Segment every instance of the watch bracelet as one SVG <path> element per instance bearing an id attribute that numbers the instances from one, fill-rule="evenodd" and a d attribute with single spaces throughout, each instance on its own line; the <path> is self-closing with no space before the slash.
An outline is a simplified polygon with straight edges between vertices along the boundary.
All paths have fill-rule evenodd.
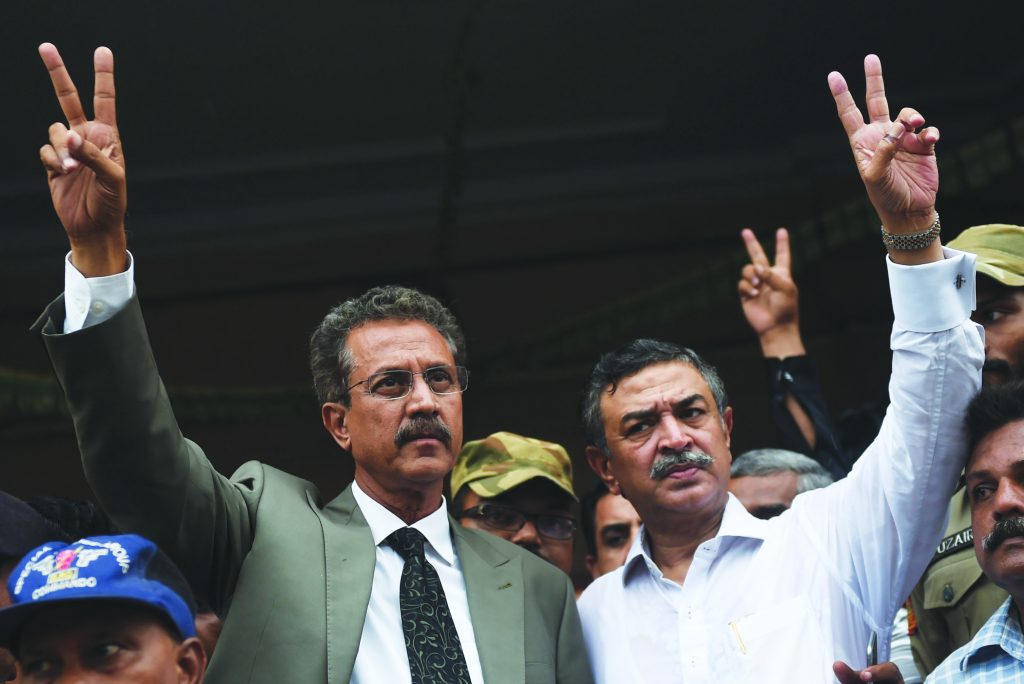
<path id="1" fill-rule="evenodd" d="M 887 249 L 898 250 L 914 250 L 926 248 L 939 237 L 941 230 L 940 217 L 936 211 L 934 222 L 924 231 L 912 234 L 895 234 L 885 230 L 884 226 L 880 229 L 883 243 Z"/>

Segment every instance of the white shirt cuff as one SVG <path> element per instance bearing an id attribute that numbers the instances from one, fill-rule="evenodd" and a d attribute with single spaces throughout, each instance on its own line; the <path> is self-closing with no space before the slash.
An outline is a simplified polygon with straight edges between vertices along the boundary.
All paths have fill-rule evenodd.
<path id="1" fill-rule="evenodd" d="M 943 247 L 944 260 L 926 264 L 910 266 L 896 264 L 886 257 L 895 322 L 900 328 L 912 332 L 929 333 L 952 329 L 967 320 L 975 307 L 975 254 Z"/>
<path id="2" fill-rule="evenodd" d="M 82 329 L 105 321 L 125 307 L 134 293 L 134 260 L 129 251 L 127 269 L 122 273 L 106 276 L 87 278 L 72 265 L 69 252 L 65 260 L 65 319 L 63 329 L 65 334 L 76 332 Z"/>

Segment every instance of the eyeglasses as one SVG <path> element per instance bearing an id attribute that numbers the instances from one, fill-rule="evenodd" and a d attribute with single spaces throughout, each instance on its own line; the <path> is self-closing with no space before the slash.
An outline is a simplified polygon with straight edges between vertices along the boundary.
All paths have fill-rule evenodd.
<path id="1" fill-rule="evenodd" d="M 372 374 L 366 379 L 347 387 L 346 392 L 362 384 L 367 384 L 367 394 L 386 400 L 397 400 L 409 395 L 412 389 L 414 376 L 418 375 L 422 376 L 430 390 L 436 395 L 446 395 L 464 392 L 468 388 L 469 372 L 464 366 L 436 366 L 420 372 L 399 369 L 383 371 Z"/>
<path id="2" fill-rule="evenodd" d="M 562 540 L 570 539 L 575 529 L 575 522 L 572 517 L 553 514 L 534 514 L 526 513 L 514 508 L 492 503 L 482 503 L 458 513 L 457 518 L 471 517 L 477 519 L 487 527 L 498 530 L 509 532 L 518 532 L 525 524 L 527 520 L 532 522 L 540 535 L 553 539 Z"/>

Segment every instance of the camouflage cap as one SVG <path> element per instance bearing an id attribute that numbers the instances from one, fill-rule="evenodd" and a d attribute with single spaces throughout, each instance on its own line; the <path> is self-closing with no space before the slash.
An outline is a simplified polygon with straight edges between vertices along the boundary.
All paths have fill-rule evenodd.
<path id="1" fill-rule="evenodd" d="M 946 246 L 977 255 L 976 270 L 1009 287 L 1017 287 L 1024 286 L 1024 227 L 1005 224 L 989 224 L 967 228 Z"/>
<path id="2" fill-rule="evenodd" d="M 558 444 L 521 436 L 510 432 L 497 432 L 481 440 L 472 441 L 465 444 L 457 459 L 451 475 L 451 492 L 454 497 L 466 484 L 479 496 L 490 498 L 506 492 L 531 479 L 539 477 L 549 480 L 575 499 L 572 483 L 572 467 L 570 458 L 565 448 Z"/>

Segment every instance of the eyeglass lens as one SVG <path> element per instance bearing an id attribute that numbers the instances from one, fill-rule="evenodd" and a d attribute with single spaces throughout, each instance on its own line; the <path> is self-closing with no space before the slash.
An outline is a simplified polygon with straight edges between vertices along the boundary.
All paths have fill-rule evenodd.
<path id="1" fill-rule="evenodd" d="M 463 391 L 468 386 L 468 372 L 464 367 L 438 366 L 416 373 L 406 370 L 389 370 L 373 374 L 368 379 L 369 393 L 382 398 L 390 399 L 403 397 L 411 392 L 414 375 L 422 375 L 430 390 L 436 394 L 451 394 Z"/>
<path id="2" fill-rule="evenodd" d="M 484 504 L 478 507 L 478 516 L 484 524 L 494 528 L 506 531 L 517 531 L 523 527 L 528 519 L 532 521 L 540 535 L 555 539 L 569 539 L 572 535 L 575 525 L 571 519 L 562 516 L 542 514 L 538 515 L 526 514 L 516 509 L 492 504 Z"/>

